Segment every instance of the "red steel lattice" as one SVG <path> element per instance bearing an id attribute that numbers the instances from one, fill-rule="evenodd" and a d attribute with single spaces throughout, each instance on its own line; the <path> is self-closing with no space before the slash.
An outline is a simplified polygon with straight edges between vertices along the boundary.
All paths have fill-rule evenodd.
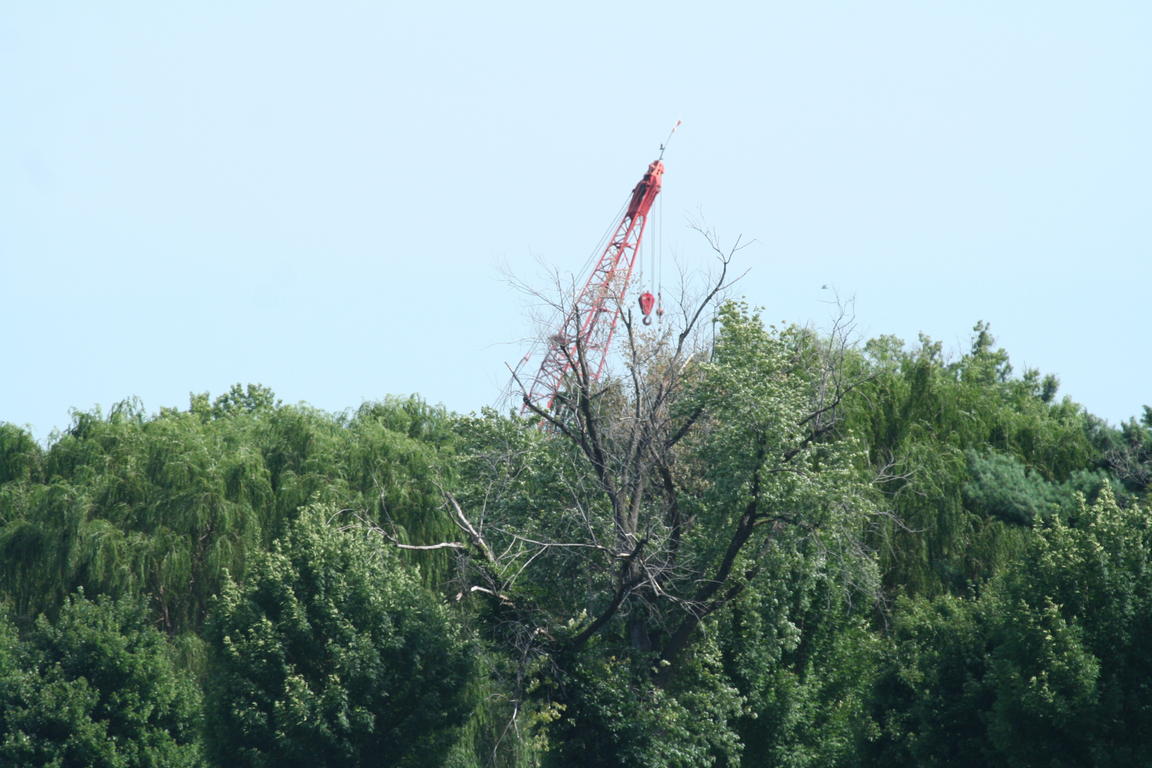
<path id="1" fill-rule="evenodd" d="M 629 203 L 599 259 L 559 329 L 547 339 L 547 351 L 536 375 L 525 392 L 522 412 L 530 412 L 533 406 L 549 411 L 572 369 L 577 366 L 588 382 L 597 381 L 604 370 L 616 326 L 636 261 L 651 207 L 660 190 L 664 166 L 660 159 L 650 164 L 642 179 L 633 189 Z"/>

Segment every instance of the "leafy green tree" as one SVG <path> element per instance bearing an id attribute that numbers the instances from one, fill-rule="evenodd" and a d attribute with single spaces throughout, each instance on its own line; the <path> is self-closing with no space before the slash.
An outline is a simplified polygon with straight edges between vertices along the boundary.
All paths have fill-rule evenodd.
<path id="1" fill-rule="evenodd" d="M 827 546 L 810 540 L 795 548 L 776 547 L 762 556 L 766 571 L 734 604 L 719 625 L 719 642 L 723 652 L 725 672 L 743 698 L 742 713 L 734 723 L 744 749 L 744 766 L 775 765 L 791 768 L 848 765 L 867 722 L 866 710 L 882 641 L 868 628 L 871 590 L 865 585 L 852 585 L 850 561 L 835 557 Z"/>
<path id="2" fill-rule="evenodd" d="M 199 691 L 191 677 L 177 667 L 164 637 L 149 626 L 142 606 L 131 600 L 88 600 L 81 595 L 68 598 L 55 622 L 42 616 L 25 642 L 20 643 L 6 619 L 0 629 L 0 765 L 28 768 L 82 766 L 94 768 L 138 768 L 165 766 L 193 768 L 202 764 L 199 737 Z"/>
<path id="3" fill-rule="evenodd" d="M 537 422 L 501 424 L 494 418 L 467 421 L 460 454 L 473 443 L 501 447 L 464 456 L 459 492 L 448 499 L 460 532 L 452 540 L 397 544 L 454 549 L 468 556 L 461 577 L 467 593 L 481 598 L 475 610 L 486 641 L 516 663 L 511 694 L 523 705 L 518 708 L 555 763 L 710 765 L 740 761 L 736 725 L 744 711 L 744 694 L 734 682 L 715 634 L 738 599 L 762 591 L 795 589 L 783 574 L 766 567 L 774 551 L 824 563 L 868 593 L 873 570 L 858 545 L 873 510 L 871 492 L 855 470 L 857 442 L 835 436 L 839 406 L 849 382 L 839 377 L 842 349 L 804 330 L 769 328 L 747 307 L 732 302 L 719 307 L 714 343 L 685 329 L 648 334 L 626 324 L 627 377 L 597 381 L 577 365 L 552 411 L 529 402 Z"/>
<path id="4" fill-rule="evenodd" d="M 881 337 L 865 344 L 861 363 L 865 380 L 847 399 L 842 427 L 864 441 L 869 461 L 861 470 L 875 476 L 892 512 L 889 523 L 875 528 L 868 542 L 880 555 L 884 584 L 889 594 L 964 594 L 971 584 L 985 581 L 1019 557 L 1031 535 L 1020 526 L 1029 525 L 1038 513 L 1071 507 L 1051 486 L 1071 486 L 1081 490 L 1098 490 L 1106 481 L 1091 474 L 1100 468 L 1100 449 L 1092 443 L 1093 421 L 1071 400 L 1055 401 L 1055 380 L 1032 371 L 1013 379 L 1006 351 L 997 348 L 986 324 L 977 323 L 970 352 L 952 363 L 945 359 L 940 343 L 922 336 L 918 347 L 907 349 L 897 338 Z"/>
<path id="5" fill-rule="evenodd" d="M 304 512 L 267 554 L 256 555 L 243 585 L 227 582 L 206 630 L 210 646 L 207 701 L 209 743 L 219 763 L 246 766 L 440 766 L 473 704 L 470 694 L 474 670 L 471 644 L 440 601 L 420 586 L 416 575 L 362 527 L 337 528 L 328 521 L 338 515 L 332 507 L 318 506 Z"/>
<path id="6" fill-rule="evenodd" d="M 256 384 L 249 384 L 243 387 L 235 383 L 228 392 L 216 398 L 212 405 L 211 413 L 214 418 L 218 418 L 238 413 L 270 413 L 280 406 L 280 402 L 269 388 Z"/>
<path id="7" fill-rule="evenodd" d="M 711 307 L 724 277 L 680 327 L 642 328 L 623 315 L 624 375 L 597 380 L 576 364 L 553 410 L 535 409 L 534 418 L 450 415 L 415 398 L 383 400 L 339 415 L 279 402 L 266 387 L 247 384 L 149 417 L 137 400 L 74 415 L 71 427 L 42 447 L 20 428 L 0 423 L 0 598 L 12 611 L 0 624 L 0 765 L 197 765 L 195 690 L 171 660 L 173 646 L 207 683 L 212 754 L 220 765 L 443 765 L 460 768 L 554 765 L 1047 766 L 1151 764 L 1152 664 L 1143 650 L 1152 639 L 1152 539 L 1143 502 L 1152 483 L 1152 410 L 1114 429 L 1057 394 L 1058 380 L 1031 370 L 1017 376 L 984 322 L 976 325 L 969 351 L 952 361 L 928 338 L 911 347 L 885 336 L 855 350 L 839 337 L 763 325 L 756 313 L 737 303 Z M 455 596 L 449 614 L 436 592 Z"/>
<path id="8" fill-rule="evenodd" d="M 635 654 L 631 659 L 604 653 L 595 648 L 583 650 L 576 659 L 564 659 L 563 677 L 549 692 L 556 698 L 536 716 L 540 719 L 553 721 L 547 732 L 544 765 L 551 766 L 579 765 L 600 768 L 625 765 L 647 768 L 681 768 L 715 764 L 738 765 L 742 746 L 731 723 L 739 717 L 742 701 L 738 691 L 724 675 L 715 643 L 698 643 L 681 663 L 681 672 L 669 686 L 653 686 L 651 660 Z"/>
<path id="9" fill-rule="evenodd" d="M 1152 409 L 1145 405 L 1140 420 L 1133 418 L 1121 424 L 1119 428 L 1112 428 L 1100 419 L 1093 419 L 1090 437 L 1101 454 L 1099 467 L 1117 480 L 1115 489 L 1118 499 L 1124 502 L 1146 499 L 1149 488 L 1152 484 Z"/>
<path id="10" fill-rule="evenodd" d="M 73 425 L 43 452 L 21 430 L 0 425 L 0 592 L 9 598 L 22 625 L 43 613 L 53 616 L 67 594 L 82 586 L 91 595 L 147 594 L 162 628 L 174 635 L 200 629 L 210 598 L 220 591 L 225 571 L 242 575 L 248 554 L 266 549 L 305 504 L 321 500 L 360 510 L 404 536 L 440 536 L 449 527 L 434 478 L 451 474 L 441 468 L 451 451 L 446 414 L 413 399 L 367 403 L 353 416 L 327 414 L 302 406 L 282 406 L 265 387 L 237 385 L 211 403 L 207 395 L 195 395 L 188 411 L 166 409 L 149 418 L 133 400 L 116 405 L 106 416 L 97 411 L 74 413 Z M 424 558 L 422 576 L 429 582 L 442 581 L 450 562 L 445 552 L 438 558 Z"/>
<path id="11" fill-rule="evenodd" d="M 29 480 L 39 476 L 43 459 L 42 451 L 30 434 L 16 426 L 6 423 L 0 423 L 0 486 L 15 480 Z"/>
<path id="12" fill-rule="evenodd" d="M 1051 603 L 1033 607 L 992 591 L 978 602 L 947 596 L 903 602 L 896 616 L 893 637 L 895 645 L 876 682 L 872 701 L 877 733 L 862 749 L 865 765 L 979 766 L 1073 766 L 1089 764 L 1088 728 L 1081 727 L 1091 719 L 1100 665 L 1084 645 L 1079 628 L 1062 617 Z"/>
<path id="13" fill-rule="evenodd" d="M 970 449 L 966 454 L 969 479 L 963 486 L 963 498 L 967 509 L 975 513 L 1016 525 L 1028 525 L 1062 510 L 1067 511 L 1075 502 L 1069 493 L 1029 471 L 1015 455 L 1001 452 L 980 453 Z"/>
<path id="14" fill-rule="evenodd" d="M 1004 592 L 1034 614 L 1054 613 L 1074 628 L 1085 650 L 1099 667 L 1093 707 L 1077 721 L 1092 723 L 1081 733 L 1095 765 L 1138 765 L 1152 762 L 1152 745 L 1145 736 L 1152 727 L 1152 693 L 1147 682 L 1152 679 L 1152 663 L 1145 650 L 1152 641 L 1152 528 L 1146 508 L 1119 505 L 1108 488 L 1094 504 L 1087 504 L 1067 523 L 1057 519 L 1044 528 L 1026 560 L 1004 576 Z"/>
<path id="15" fill-rule="evenodd" d="M 1085 504 L 1068 523 L 1056 516 L 1042 524 L 1015 568 L 1002 571 L 975 600 L 950 597 L 904 601 L 896 613 L 892 650 L 877 679 L 871 704 L 878 734 L 862 749 L 868 765 L 1107 766 L 1145 765 L 1152 759 L 1152 748 L 1145 736 L 1152 725 L 1152 696 L 1146 682 L 1152 678 L 1152 665 L 1144 650 L 1152 639 L 1152 530 L 1144 510 L 1119 506 L 1107 488 L 1093 505 Z"/>

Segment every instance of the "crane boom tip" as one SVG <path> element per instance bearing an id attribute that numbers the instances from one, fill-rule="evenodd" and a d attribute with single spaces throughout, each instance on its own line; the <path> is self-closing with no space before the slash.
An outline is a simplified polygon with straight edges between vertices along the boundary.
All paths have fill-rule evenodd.
<path id="1" fill-rule="evenodd" d="M 662 159 L 663 154 L 673 135 L 683 122 L 679 118 L 675 123 L 668 135 L 664 143 L 660 144 L 660 154 L 658 159 Z"/>

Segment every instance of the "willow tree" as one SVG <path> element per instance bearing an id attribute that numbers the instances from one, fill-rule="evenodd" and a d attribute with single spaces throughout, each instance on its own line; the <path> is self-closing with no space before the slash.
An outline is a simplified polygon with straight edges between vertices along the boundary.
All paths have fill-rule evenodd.
<path id="1" fill-rule="evenodd" d="M 888 590 L 913 594 L 963 593 L 973 583 L 983 582 L 1018 557 L 1030 538 L 1029 526 L 1062 502 L 1045 499 L 1070 498 L 1066 490 L 1095 491 L 1107 481 L 1096 473 L 1098 455 L 1089 439 L 1090 420 L 1079 406 L 1068 400 L 1056 401 L 1056 379 L 1030 371 L 1019 377 L 1013 376 L 1007 353 L 997 346 L 985 323 L 976 325 L 970 351 L 955 361 L 946 360 L 940 343 L 924 337 L 912 349 L 890 336 L 869 341 L 863 349 L 863 383 L 845 403 L 844 424 L 862 439 L 868 450 L 865 472 L 881 476 L 880 486 L 893 513 L 887 524 L 877 527 L 872 543 L 880 553 Z"/>
<path id="2" fill-rule="evenodd" d="M 148 594 L 161 627 L 173 634 L 197 630 L 227 571 L 241 577 L 251 554 L 268 548 L 307 503 L 323 501 L 366 511 L 373 520 L 388 519 L 407 535 L 438 535 L 446 530 L 435 480 L 451 451 L 446 414 L 414 399 L 365 404 L 354 416 L 328 414 L 305 406 L 282 406 L 267 389 L 251 385 L 234 388 L 214 400 L 195 394 L 187 410 L 167 409 L 149 417 L 137 401 L 125 401 L 104 414 L 98 411 L 75 413 L 72 426 L 42 451 L 22 431 L 0 425 L 0 561 L 0 590 L 13 601 L 21 621 L 30 622 L 40 613 L 53 614 L 72 590 L 83 586 L 90 595 Z M 448 562 L 426 562 L 423 571 L 429 578 L 448 569 Z"/>

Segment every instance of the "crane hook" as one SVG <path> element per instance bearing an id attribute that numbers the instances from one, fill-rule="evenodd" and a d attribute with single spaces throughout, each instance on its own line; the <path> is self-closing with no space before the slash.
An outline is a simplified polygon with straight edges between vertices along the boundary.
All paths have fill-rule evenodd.
<path id="1" fill-rule="evenodd" d="M 638 298 L 639 304 L 643 317 L 643 325 L 651 325 L 651 313 L 655 302 L 655 298 L 651 292 L 644 291 Z"/>

